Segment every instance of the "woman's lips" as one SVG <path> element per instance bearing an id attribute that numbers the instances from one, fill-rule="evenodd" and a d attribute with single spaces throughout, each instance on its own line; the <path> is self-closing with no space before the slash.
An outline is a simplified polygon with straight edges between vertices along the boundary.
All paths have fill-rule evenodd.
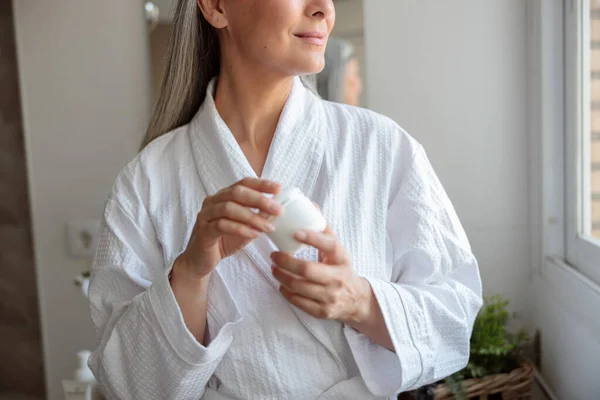
<path id="1" fill-rule="evenodd" d="M 304 41 L 314 45 L 321 46 L 325 45 L 327 41 L 327 37 L 324 33 L 314 32 L 305 32 L 307 33 L 303 33 L 295 34 L 295 36 Z"/>

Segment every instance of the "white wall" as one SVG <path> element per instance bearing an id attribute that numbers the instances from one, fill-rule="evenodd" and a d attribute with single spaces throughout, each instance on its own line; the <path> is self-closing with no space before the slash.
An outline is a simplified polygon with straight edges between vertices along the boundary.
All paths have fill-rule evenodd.
<path id="1" fill-rule="evenodd" d="M 141 2 L 116 0 L 90 1 L 65 0 L 47 1 L 43 0 L 15 1 L 14 7 L 30 186 L 35 251 L 49 400 L 62 399 L 60 380 L 70 376 L 76 365 L 75 351 L 94 346 L 94 337 L 87 304 L 72 283 L 75 275 L 88 267 L 85 262 L 68 258 L 66 253 L 65 223 L 72 218 L 100 218 L 109 191 L 118 172 L 135 153 L 148 118 L 150 94 L 148 63 L 147 35 Z"/>
<path id="2" fill-rule="evenodd" d="M 428 0 L 380 0 L 364 2 L 368 92 L 369 107 L 390 116 L 423 144 L 465 227 L 481 267 L 484 289 L 487 294 L 501 293 L 511 299 L 515 309 L 529 316 L 530 256 L 528 197 L 526 2 L 522 0 L 458 0 L 450 1 Z"/>

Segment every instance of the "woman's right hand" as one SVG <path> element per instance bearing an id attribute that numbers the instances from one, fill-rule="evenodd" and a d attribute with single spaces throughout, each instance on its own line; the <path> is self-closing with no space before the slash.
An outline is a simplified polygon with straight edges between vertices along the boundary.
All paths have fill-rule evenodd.
<path id="1" fill-rule="evenodd" d="M 281 188 L 279 184 L 268 180 L 253 178 L 246 178 L 204 199 L 201 211 L 197 216 L 196 222 L 186 249 L 179 257 L 176 262 L 174 268 L 185 270 L 186 275 L 201 278 L 209 276 L 218 262 L 242 249 L 251 241 L 263 233 L 271 233 L 274 228 L 268 220 L 269 216 L 277 216 L 281 211 L 281 205 L 264 194 L 277 194 Z"/>

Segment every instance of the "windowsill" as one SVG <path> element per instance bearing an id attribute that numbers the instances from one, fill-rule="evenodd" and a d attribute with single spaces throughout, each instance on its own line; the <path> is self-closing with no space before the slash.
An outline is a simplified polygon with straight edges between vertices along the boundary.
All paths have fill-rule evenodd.
<path id="1" fill-rule="evenodd" d="M 541 274 L 546 275 L 552 272 L 554 269 L 558 269 L 563 276 L 563 277 L 572 282 L 573 286 L 578 286 L 579 289 L 586 290 L 590 290 L 600 297 L 600 285 L 599 285 L 587 277 L 575 267 L 567 263 L 560 256 L 547 256 L 545 260 L 545 264 Z"/>

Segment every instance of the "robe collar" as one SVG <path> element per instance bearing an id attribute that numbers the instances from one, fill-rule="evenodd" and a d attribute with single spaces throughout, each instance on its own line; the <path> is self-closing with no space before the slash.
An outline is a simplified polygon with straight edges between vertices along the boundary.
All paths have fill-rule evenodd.
<path id="1" fill-rule="evenodd" d="M 315 183 L 323 158 L 325 137 L 321 127 L 323 110 L 319 99 L 305 87 L 299 78 L 295 76 L 291 92 L 285 104 L 271 144 L 261 177 L 278 182 L 284 187 L 296 186 L 309 196 L 313 193 Z M 257 177 L 232 133 L 217 111 L 213 95 L 216 85 L 215 77 L 208 86 L 205 101 L 191 122 L 191 143 L 197 168 L 209 196 L 246 177 Z"/>

